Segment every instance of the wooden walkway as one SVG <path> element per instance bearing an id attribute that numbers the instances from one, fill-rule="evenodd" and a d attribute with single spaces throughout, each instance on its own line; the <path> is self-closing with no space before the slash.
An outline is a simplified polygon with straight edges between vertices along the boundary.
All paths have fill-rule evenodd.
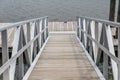
<path id="1" fill-rule="evenodd" d="M 76 36 L 73 34 L 51 34 L 47 44 L 44 49 L 39 59 L 30 76 L 28 80 L 99 80 L 99 78 L 97 74 L 92 66 L 89 61 L 86 55 L 85 56 L 85 52 L 79 44 L 77 38 L 76 40 Z"/>

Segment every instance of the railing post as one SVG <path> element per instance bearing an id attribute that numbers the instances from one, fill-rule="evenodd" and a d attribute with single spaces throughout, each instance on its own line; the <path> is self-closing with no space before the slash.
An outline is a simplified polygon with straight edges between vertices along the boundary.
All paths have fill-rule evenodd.
<path id="1" fill-rule="evenodd" d="M 81 33 L 81 41 L 84 46 L 85 46 L 84 35 L 86 33 L 82 32 Z M 83 23 L 84 19 L 82 17 L 81 20 L 81 30 L 84 30 L 83 26 L 84 27 Z"/>
<path id="2" fill-rule="evenodd" d="M 44 19 L 42 19 L 41 25 L 41 48 L 43 46 L 44 42 L 44 32 L 42 32 L 42 31 L 44 28 Z"/>
<path id="3" fill-rule="evenodd" d="M 39 23 L 39 27 L 40 37 L 40 42 L 39 43 L 41 49 L 42 46 L 42 34 L 41 36 L 42 32 L 41 34 L 42 26 L 42 18 Z"/>
<path id="4" fill-rule="evenodd" d="M 120 27 L 118 27 L 118 57 L 120 60 Z M 118 80 L 120 80 L 120 63 L 118 63 Z"/>
<path id="5" fill-rule="evenodd" d="M 89 50 L 88 50 L 90 55 L 94 61 L 93 47 L 93 42 L 90 38 L 89 40 L 89 44 L 88 42 L 89 46 Z M 93 34 L 92 27 L 92 20 L 88 20 L 91 21 L 89 23 L 88 30 L 88 34 L 93 38 L 92 32 Z"/>
<path id="6" fill-rule="evenodd" d="M 106 55 L 103 51 L 103 74 L 106 80 L 108 80 L 108 58 L 107 53 Z M 108 50 L 109 49 L 108 46 L 107 38 L 105 37 L 107 37 L 106 32 L 107 34 L 106 27 L 109 27 L 105 25 L 107 24 L 103 24 L 103 35 L 104 33 L 103 38 L 104 44 L 103 42 L 104 48 L 105 46 Z"/>
<path id="7" fill-rule="evenodd" d="M 83 21 L 83 30 L 86 32 L 87 21 L 86 17 Z M 84 42 L 84 46 L 86 49 L 86 40 L 87 36 L 83 31 Z"/>
<path id="8" fill-rule="evenodd" d="M 21 54 L 18 59 L 18 72 L 19 72 L 18 76 L 18 80 L 22 80 L 22 79 L 24 75 L 24 59 L 23 61 L 24 57 L 23 59 L 23 54 Z M 23 44 L 23 35 L 21 34 L 23 34 L 22 30 L 23 26 L 21 26 L 20 35 L 18 36 L 20 36 L 19 40 L 18 51 L 22 48 Z"/>
<path id="9" fill-rule="evenodd" d="M 47 39 L 49 34 L 48 29 L 48 16 L 47 18 Z"/>
<path id="10" fill-rule="evenodd" d="M 7 30 L 5 30 L 1 32 L 2 36 L 2 64 L 3 64 L 8 61 L 9 57 L 7 43 Z M 9 69 L 7 69 L 3 74 L 3 80 L 9 80 Z"/>
<path id="11" fill-rule="evenodd" d="M 43 32 L 43 45 L 46 39 L 46 33 L 45 35 L 46 30 L 44 31 Z M 43 22 L 43 31 L 46 27 L 46 19 L 44 17 Z"/>
<path id="12" fill-rule="evenodd" d="M 80 38 L 79 31 L 79 17 L 77 17 L 77 37 Z"/>
<path id="13" fill-rule="evenodd" d="M 40 20 L 37 20 L 36 22 L 36 26 L 37 36 L 40 32 Z M 37 40 L 38 45 L 37 43 L 38 46 L 37 49 L 39 51 L 41 47 L 40 45 L 41 43 L 40 44 L 41 39 L 40 41 L 40 35 Z"/>
<path id="14" fill-rule="evenodd" d="M 27 23 L 27 44 L 31 39 L 31 33 L 30 35 L 31 31 L 31 27 L 30 29 L 31 26 L 30 23 L 31 22 Z M 28 49 L 29 53 L 30 65 L 32 63 L 31 54 L 31 50 L 30 45 Z"/>
<path id="15" fill-rule="evenodd" d="M 45 22 L 46 24 L 45 23 L 46 29 L 46 40 L 48 36 L 48 17 L 47 17 Z"/>
<path id="16" fill-rule="evenodd" d="M 95 21 L 95 40 L 99 41 L 98 40 L 99 36 L 98 38 L 99 34 L 98 22 Z M 95 54 L 94 52 L 95 56 L 94 54 L 95 58 L 95 64 L 97 60 L 97 53 L 98 55 L 97 51 L 98 53 L 98 47 L 95 43 Z"/>
<path id="17" fill-rule="evenodd" d="M 82 33 L 81 28 L 81 18 L 79 18 L 79 38 L 81 42 L 81 31 Z"/>
<path id="18" fill-rule="evenodd" d="M 89 34 L 90 32 L 90 20 L 87 20 L 86 33 Z M 86 45 L 86 50 L 89 51 L 89 42 L 90 40 L 87 36 Z"/>
<path id="19" fill-rule="evenodd" d="M 46 32 L 46 28 L 47 28 L 46 24 L 47 26 L 46 21 L 46 17 L 44 20 L 44 27 L 43 31 L 45 28 L 44 35 L 44 40 L 46 40 L 47 37 Z M 44 41 L 44 42 L 45 42 L 46 41 Z"/>

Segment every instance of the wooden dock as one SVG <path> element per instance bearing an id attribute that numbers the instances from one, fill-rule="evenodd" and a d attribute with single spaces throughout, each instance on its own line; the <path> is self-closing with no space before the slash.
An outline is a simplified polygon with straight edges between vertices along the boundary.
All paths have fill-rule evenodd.
<path id="1" fill-rule="evenodd" d="M 100 80 L 96 72 L 90 62 L 85 53 L 85 52 L 79 43 L 75 34 L 51 34 L 49 39 L 39 59 L 31 74 L 30 75 L 28 80 Z"/>

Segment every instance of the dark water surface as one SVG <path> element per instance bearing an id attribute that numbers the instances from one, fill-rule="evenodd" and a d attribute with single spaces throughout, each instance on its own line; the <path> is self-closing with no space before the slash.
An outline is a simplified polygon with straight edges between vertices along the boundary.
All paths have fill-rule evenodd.
<path id="1" fill-rule="evenodd" d="M 86 16 L 100 18 L 104 19 L 108 19 L 109 8 L 109 4 L 110 0 L 0 0 L 0 22 L 14 22 L 28 19 L 37 17 L 48 16 L 50 17 L 50 21 L 55 20 L 63 21 L 70 20 L 75 20 L 75 17 L 79 15 L 80 16 Z"/>

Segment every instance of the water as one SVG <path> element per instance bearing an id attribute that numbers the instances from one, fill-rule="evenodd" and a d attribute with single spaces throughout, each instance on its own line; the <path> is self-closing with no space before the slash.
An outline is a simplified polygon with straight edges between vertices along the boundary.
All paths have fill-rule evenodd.
<path id="1" fill-rule="evenodd" d="M 97 18 L 108 19 L 109 9 L 109 4 L 110 0 L 1 0 L 0 3 L 0 22 L 14 22 L 29 19 L 37 17 L 48 16 L 49 16 L 50 20 L 50 21 L 55 20 L 60 21 L 75 20 L 76 16 L 84 16 L 93 17 Z"/>

